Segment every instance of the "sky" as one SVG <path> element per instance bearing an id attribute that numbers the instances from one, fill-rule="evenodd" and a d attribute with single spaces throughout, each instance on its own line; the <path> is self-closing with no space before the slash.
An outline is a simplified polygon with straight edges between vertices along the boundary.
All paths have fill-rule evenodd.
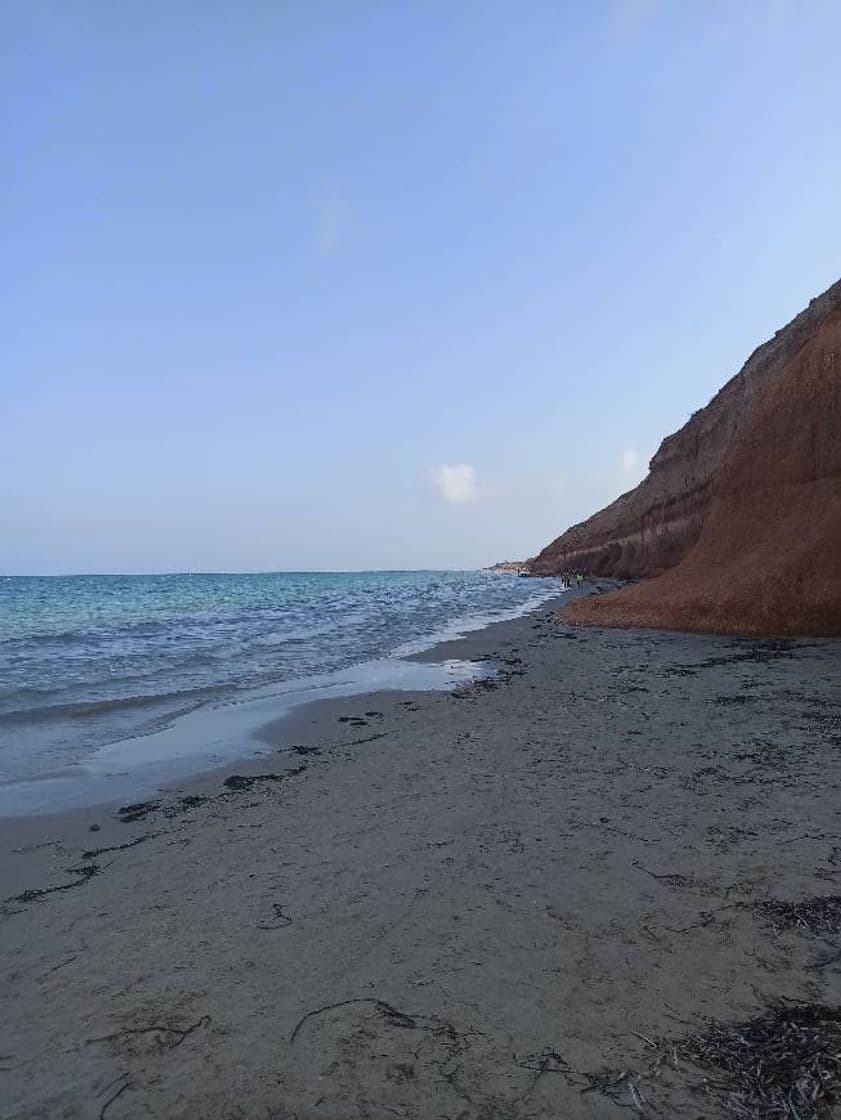
<path id="1" fill-rule="evenodd" d="M 0 573 L 471 567 L 525 557 L 641 480 L 660 441 L 714 394 L 756 348 L 841 275 L 841 7 L 836 0 L 429 0 L 416 4 L 395 0 L 176 0 L 5 0 L 0 11 Z"/>

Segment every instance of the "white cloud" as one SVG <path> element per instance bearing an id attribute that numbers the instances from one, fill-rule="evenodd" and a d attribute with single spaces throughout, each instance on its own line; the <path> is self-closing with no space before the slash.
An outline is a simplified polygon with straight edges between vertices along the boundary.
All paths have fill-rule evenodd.
<path id="1" fill-rule="evenodd" d="M 622 452 L 616 477 L 618 485 L 627 489 L 637 485 L 647 476 L 649 455 L 640 453 L 633 445 L 627 445 Z"/>
<path id="2" fill-rule="evenodd" d="M 640 461 L 640 455 L 634 447 L 629 446 L 623 450 L 621 462 L 622 471 L 624 475 L 637 474 Z"/>
<path id="3" fill-rule="evenodd" d="M 473 466 L 466 464 L 455 464 L 453 465 L 441 465 L 431 469 L 431 478 L 441 497 L 447 503 L 453 505 L 465 504 L 476 500 L 479 496 L 475 470 Z"/>
<path id="4" fill-rule="evenodd" d="M 471 464 L 440 464 L 428 471 L 428 477 L 441 499 L 447 504 L 456 506 L 479 502 L 525 507 L 530 503 L 537 503 L 542 508 L 568 493 L 568 480 L 563 474 L 547 472 L 521 472 L 479 480 L 475 469 Z"/>

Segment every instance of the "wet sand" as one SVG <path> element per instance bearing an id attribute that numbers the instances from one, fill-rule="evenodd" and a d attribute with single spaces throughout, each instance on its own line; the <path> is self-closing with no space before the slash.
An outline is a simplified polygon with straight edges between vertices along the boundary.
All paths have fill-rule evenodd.
<path id="1" fill-rule="evenodd" d="M 3 972 L 0 1029 L 0 1116 L 7 1118 L 357 1118 L 587 1118 L 638 1115 L 710 1120 L 727 1114 L 721 1095 L 680 1054 L 681 1043 L 709 1019 L 732 1023 L 760 1015 L 775 997 L 837 1006 L 841 994 L 841 928 L 830 902 L 841 894 L 841 643 L 824 641 L 750 643 L 706 636 L 570 628 L 546 610 L 492 627 L 422 656 L 494 659 L 500 677 L 446 693 L 382 693 L 314 705 L 267 729 L 274 752 L 225 772 L 208 774 L 122 815 L 110 808 L 6 823 L 0 830 Z"/>

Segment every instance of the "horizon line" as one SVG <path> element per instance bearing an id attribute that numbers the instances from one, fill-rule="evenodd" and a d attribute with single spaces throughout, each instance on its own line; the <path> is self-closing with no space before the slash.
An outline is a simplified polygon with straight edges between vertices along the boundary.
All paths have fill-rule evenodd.
<path id="1" fill-rule="evenodd" d="M 203 576 L 292 575 L 375 574 L 437 572 L 473 572 L 491 569 L 492 564 L 464 567 L 442 567 L 332 568 L 314 569 L 290 568 L 237 570 L 233 569 L 181 569 L 134 571 L 104 571 L 40 572 L 0 572 L 0 580 L 13 579 L 50 579 L 104 577 L 109 578 L 183 576 Z"/>

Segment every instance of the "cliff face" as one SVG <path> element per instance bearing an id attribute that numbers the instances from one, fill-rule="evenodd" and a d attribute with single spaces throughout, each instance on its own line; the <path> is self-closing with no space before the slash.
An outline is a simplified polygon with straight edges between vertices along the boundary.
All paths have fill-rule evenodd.
<path id="1" fill-rule="evenodd" d="M 637 488 L 548 545 L 529 565 L 533 574 L 552 574 L 575 566 L 602 576 L 658 577 L 609 595 L 580 600 L 567 609 L 570 619 L 606 624 L 685 628 L 749 634 L 802 633 L 841 634 L 841 280 L 751 356 L 741 371 L 678 432 L 666 438 L 650 463 L 650 474 Z"/>

